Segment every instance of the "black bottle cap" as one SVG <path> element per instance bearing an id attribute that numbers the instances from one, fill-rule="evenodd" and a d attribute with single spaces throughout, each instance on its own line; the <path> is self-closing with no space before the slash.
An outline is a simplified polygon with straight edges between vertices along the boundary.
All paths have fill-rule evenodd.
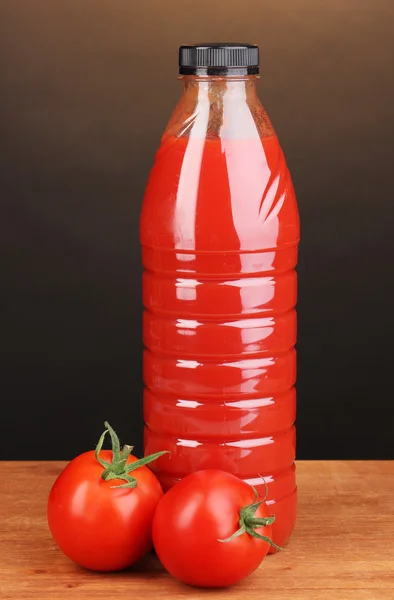
<path id="1" fill-rule="evenodd" d="M 179 73 L 187 75 L 236 75 L 259 74 L 259 51 L 258 46 L 250 44 L 232 43 L 202 43 L 204 44 L 182 45 L 179 49 Z"/>

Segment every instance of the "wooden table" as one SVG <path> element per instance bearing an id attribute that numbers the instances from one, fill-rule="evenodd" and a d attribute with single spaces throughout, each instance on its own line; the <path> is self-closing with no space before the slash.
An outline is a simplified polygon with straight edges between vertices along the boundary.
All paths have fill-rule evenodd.
<path id="1" fill-rule="evenodd" d="M 298 462 L 299 514 L 295 532 L 285 551 L 267 558 L 255 574 L 235 587 L 218 591 L 194 589 L 177 582 L 164 571 L 155 557 L 151 555 L 138 566 L 129 571 L 108 575 L 101 575 L 82 570 L 72 563 L 55 547 L 46 525 L 46 499 L 52 483 L 62 468 L 63 463 L 16 462 L 0 463 L 0 599 L 18 600 L 145 599 L 155 600 L 164 597 L 178 599 L 208 599 L 327 600 L 394 600 L 394 462 L 302 462 Z"/>

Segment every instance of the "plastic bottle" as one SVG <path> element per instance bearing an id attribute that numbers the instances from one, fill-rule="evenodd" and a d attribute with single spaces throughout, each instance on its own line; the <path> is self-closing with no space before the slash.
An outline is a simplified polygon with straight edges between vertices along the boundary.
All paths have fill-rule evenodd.
<path id="1" fill-rule="evenodd" d="M 263 498 L 267 489 L 267 503 L 276 517 L 272 538 L 279 546 L 287 542 L 294 525 L 296 512 L 295 443 L 296 314 L 295 310 L 297 287 L 295 270 L 299 237 L 299 219 L 292 182 L 276 135 L 255 90 L 259 70 L 258 47 L 247 44 L 208 44 L 180 47 L 180 71 L 183 93 L 162 138 L 148 182 L 143 203 L 140 230 L 144 271 L 143 288 L 144 384 L 145 454 L 167 449 L 172 452 L 158 460 L 155 468 L 164 488 L 168 488 L 192 471 L 208 468 L 219 468 L 235 474 L 257 488 Z"/>

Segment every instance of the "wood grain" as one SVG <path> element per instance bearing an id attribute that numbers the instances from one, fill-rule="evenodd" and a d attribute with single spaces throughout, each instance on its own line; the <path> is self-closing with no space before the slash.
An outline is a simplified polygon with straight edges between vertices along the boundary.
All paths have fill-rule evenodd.
<path id="1" fill-rule="evenodd" d="M 267 558 L 255 574 L 235 587 L 218 591 L 194 589 L 183 585 L 172 578 L 164 571 L 155 557 L 151 555 L 135 568 L 118 574 L 100 575 L 81 569 L 69 561 L 55 546 L 48 531 L 46 521 L 46 500 L 51 486 L 64 463 L 12 462 L 0 463 L 0 599 L 5 600 L 72 600 L 93 599 L 97 600 L 126 598 L 155 600 L 164 597 L 193 600 L 210 598 L 292 600 L 394 600 L 394 462 L 353 462 L 299 462 L 297 466 L 299 493 L 299 513 L 295 532 L 285 551 Z"/>

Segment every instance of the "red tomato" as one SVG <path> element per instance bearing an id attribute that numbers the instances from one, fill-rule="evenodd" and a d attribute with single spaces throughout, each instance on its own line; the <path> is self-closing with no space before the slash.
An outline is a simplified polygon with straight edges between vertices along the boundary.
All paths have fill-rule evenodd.
<path id="1" fill-rule="evenodd" d="M 106 422 L 106 430 L 101 437 L 95 452 L 91 451 L 80 455 L 70 462 L 56 480 L 49 495 L 48 506 L 48 522 L 50 530 L 57 545 L 71 560 L 86 568 L 99 571 L 108 571 L 119 570 L 131 565 L 151 549 L 152 545 L 151 529 L 153 516 L 158 502 L 163 495 L 160 484 L 152 472 L 144 465 L 159 456 L 155 455 L 139 460 L 130 454 L 131 446 L 125 446 L 121 453 L 118 437 Z M 111 435 L 113 450 L 100 450 L 107 431 Z"/>
<path id="2" fill-rule="evenodd" d="M 153 539 L 156 552 L 164 567 L 175 577 L 187 584 L 204 587 L 221 587 L 235 584 L 252 573 L 260 564 L 266 555 L 270 546 L 271 526 L 275 517 L 269 517 L 266 506 L 262 500 L 258 501 L 257 492 L 247 484 L 233 475 L 222 471 L 212 470 L 204 470 L 189 475 L 167 492 L 158 504 L 153 522 Z"/>

